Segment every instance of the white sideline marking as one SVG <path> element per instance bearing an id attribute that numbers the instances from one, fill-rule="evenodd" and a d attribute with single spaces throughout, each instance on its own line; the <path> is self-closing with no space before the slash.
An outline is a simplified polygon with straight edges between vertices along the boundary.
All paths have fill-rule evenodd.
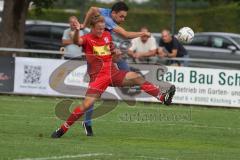
<path id="1" fill-rule="evenodd" d="M 14 159 L 17 160 L 53 160 L 64 159 L 79 158 L 87 157 L 100 156 L 112 156 L 112 154 L 98 153 L 91 153 L 87 154 L 84 154 L 72 155 L 58 156 L 48 157 L 32 158 Z"/>
<path id="2" fill-rule="evenodd" d="M 161 158 L 156 157 L 152 157 L 144 156 L 136 156 L 139 158 L 149 159 L 160 160 L 170 160 L 170 159 L 162 157 L 163 158 L 159 157 Z"/>

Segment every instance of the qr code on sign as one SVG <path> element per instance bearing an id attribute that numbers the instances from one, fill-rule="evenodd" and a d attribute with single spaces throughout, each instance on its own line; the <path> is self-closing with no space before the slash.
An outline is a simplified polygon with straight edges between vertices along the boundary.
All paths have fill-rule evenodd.
<path id="1" fill-rule="evenodd" d="M 41 77 L 42 70 L 41 66 L 35 66 L 29 65 L 25 65 L 24 68 L 24 83 L 29 84 L 39 84 L 42 82 L 40 81 Z"/>

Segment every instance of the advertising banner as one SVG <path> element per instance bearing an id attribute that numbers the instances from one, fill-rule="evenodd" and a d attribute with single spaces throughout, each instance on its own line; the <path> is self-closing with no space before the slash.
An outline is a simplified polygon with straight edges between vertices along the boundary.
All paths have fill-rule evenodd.
<path id="1" fill-rule="evenodd" d="M 13 92 L 14 84 L 14 58 L 12 57 L 0 57 L 0 92 Z"/>
<path id="2" fill-rule="evenodd" d="M 48 59 L 32 58 L 20 57 L 16 57 L 15 62 L 15 78 L 16 76 L 14 83 L 15 84 L 14 88 L 14 92 L 17 93 L 35 94 L 46 95 L 61 95 L 61 94 L 52 90 L 50 86 L 49 85 L 49 78 L 51 74 L 59 65 L 63 63 L 63 60 Z"/>
<path id="3" fill-rule="evenodd" d="M 209 69 L 205 68 L 177 67 L 167 67 L 159 65 L 154 65 L 132 64 L 131 68 L 143 76 L 147 80 L 153 83 L 162 90 L 164 90 L 172 84 L 176 85 L 176 93 L 173 102 L 179 104 L 189 104 L 214 106 L 235 107 L 240 107 L 240 72 L 236 70 Z M 52 95 L 71 96 L 84 97 L 88 86 L 89 78 L 86 72 L 87 70 L 87 64 L 83 61 L 70 61 L 49 59 L 29 58 L 16 58 L 15 75 L 15 85 L 14 92 L 18 93 L 22 93 L 46 95 Z M 120 88 L 108 87 L 106 91 L 102 96 L 103 99 L 119 99 L 128 101 L 129 100 L 134 101 L 159 102 L 156 98 L 150 96 L 143 92 L 141 92 L 139 87 L 126 87 Z"/>
<path id="4" fill-rule="evenodd" d="M 203 68 L 168 67 L 167 73 L 160 77 L 157 72 L 156 77 L 157 81 L 161 81 L 161 80 L 170 82 L 176 85 L 177 89 L 176 91 L 176 95 L 174 98 L 174 102 L 178 103 L 189 104 L 206 105 L 219 106 L 223 106 L 240 107 L 240 71 L 238 70 L 209 69 Z"/>

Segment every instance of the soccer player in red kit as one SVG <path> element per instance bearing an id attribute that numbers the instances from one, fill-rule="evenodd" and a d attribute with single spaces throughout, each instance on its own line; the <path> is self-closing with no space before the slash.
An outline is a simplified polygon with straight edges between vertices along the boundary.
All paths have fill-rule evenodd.
<path id="1" fill-rule="evenodd" d="M 76 29 L 74 38 L 76 43 L 84 48 L 88 65 L 89 65 L 88 72 L 90 79 L 89 86 L 84 100 L 81 105 L 77 106 L 72 113 L 61 127 L 55 131 L 53 133 L 51 137 L 54 138 L 59 138 L 67 132 L 71 125 L 81 117 L 84 113 L 101 95 L 105 91 L 108 86 L 120 87 L 127 86 L 132 86 L 139 85 L 143 91 L 157 98 L 158 100 L 167 105 L 170 105 L 175 92 L 175 87 L 173 84 L 167 92 L 163 93 L 159 89 L 149 82 L 146 81 L 143 77 L 138 74 L 134 72 L 128 71 L 123 71 L 118 69 L 113 62 L 113 58 L 119 54 L 118 50 L 114 49 L 111 36 L 109 32 L 105 30 L 105 21 L 102 16 L 92 17 L 91 24 L 91 32 L 83 36 L 79 37 L 79 33 L 80 25 L 77 21 L 75 25 Z"/>

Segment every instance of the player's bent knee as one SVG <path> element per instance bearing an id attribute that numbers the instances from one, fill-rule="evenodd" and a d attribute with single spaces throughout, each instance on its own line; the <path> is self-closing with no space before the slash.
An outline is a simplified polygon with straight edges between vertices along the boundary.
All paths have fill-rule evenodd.
<path id="1" fill-rule="evenodd" d="M 86 111 L 87 110 L 91 107 L 92 103 L 87 102 L 83 102 L 82 104 L 82 108 Z"/>
<path id="2" fill-rule="evenodd" d="M 82 106 L 84 110 L 88 110 L 94 103 L 96 98 L 94 97 L 86 97 L 82 103 Z"/>
<path id="3" fill-rule="evenodd" d="M 140 85 L 145 82 L 145 79 L 139 74 L 135 72 L 128 72 L 127 77 L 126 75 L 127 80 L 131 82 L 136 85 Z"/>
<path id="4" fill-rule="evenodd" d="M 135 72 L 128 72 L 126 76 L 127 79 L 129 80 L 133 80 L 141 77 L 142 76 Z"/>

